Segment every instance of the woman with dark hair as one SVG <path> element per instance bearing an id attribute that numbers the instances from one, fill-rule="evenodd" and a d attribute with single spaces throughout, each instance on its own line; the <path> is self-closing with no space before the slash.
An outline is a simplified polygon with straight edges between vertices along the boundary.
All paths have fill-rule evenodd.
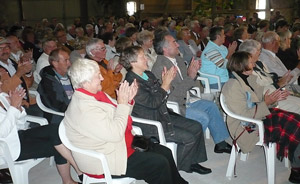
<path id="1" fill-rule="evenodd" d="M 121 55 L 120 62 L 128 71 L 125 79 L 130 83 L 137 82 L 139 88 L 135 97 L 135 106 L 133 109 L 132 115 L 143 118 L 159 121 L 161 122 L 165 134 L 166 140 L 177 143 L 178 145 L 177 153 L 178 169 L 188 172 L 196 172 L 200 174 L 207 174 L 211 172 L 211 169 L 204 167 L 197 163 L 207 161 L 203 132 L 201 124 L 193 120 L 183 117 L 168 110 L 166 104 L 170 91 L 172 81 L 175 77 L 177 72 L 175 65 L 168 70 L 164 69 L 162 73 L 162 85 L 152 72 L 148 71 L 147 60 L 145 56 L 144 51 L 140 46 L 133 46 L 125 49 Z M 139 125 L 143 130 L 143 134 L 150 137 L 153 136 L 157 137 L 157 132 L 156 127 L 144 125 Z"/>
<path id="2" fill-rule="evenodd" d="M 300 140 L 300 116 L 297 114 L 282 110 L 275 107 L 278 101 L 285 99 L 286 95 L 285 92 L 278 89 L 271 93 L 267 92 L 263 95 L 263 87 L 258 85 L 256 82 L 256 76 L 252 75 L 253 69 L 253 60 L 250 53 L 241 51 L 233 54 L 230 59 L 227 65 L 228 70 L 232 71 L 232 76 L 226 84 L 223 87 L 222 91 L 229 109 L 236 114 L 251 118 L 264 120 L 263 121 L 265 131 L 264 134 L 264 140 L 266 144 L 275 142 L 277 145 L 277 155 L 278 159 L 282 160 L 288 150 L 289 159 L 291 162 L 291 173 L 289 181 L 293 183 L 300 183 L 300 161 L 299 157 L 300 153 L 300 148 L 299 144 Z M 228 116 L 227 121 L 227 126 L 232 137 L 238 137 L 237 142 L 243 153 L 251 152 L 259 139 L 258 134 L 258 130 L 250 123 L 241 122 L 238 120 Z"/>

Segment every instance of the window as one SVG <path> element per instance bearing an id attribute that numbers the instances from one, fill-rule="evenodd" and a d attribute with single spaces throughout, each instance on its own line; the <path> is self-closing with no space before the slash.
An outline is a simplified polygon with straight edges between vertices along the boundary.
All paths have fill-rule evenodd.
<path id="1" fill-rule="evenodd" d="M 261 19 L 265 19 L 266 17 L 266 10 L 265 12 L 266 6 L 266 0 L 256 0 L 256 9 L 260 10 L 264 10 L 263 11 L 259 11 L 258 13 L 258 17 Z"/>
<path id="2" fill-rule="evenodd" d="M 128 2 L 127 3 L 127 12 L 129 16 L 132 16 L 136 11 L 136 2 L 132 1 Z"/>

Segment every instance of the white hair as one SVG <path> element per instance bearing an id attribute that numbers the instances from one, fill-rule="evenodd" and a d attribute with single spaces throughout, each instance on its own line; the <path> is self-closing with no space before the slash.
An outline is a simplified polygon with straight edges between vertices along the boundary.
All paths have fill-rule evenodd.
<path id="1" fill-rule="evenodd" d="M 91 51 L 96 48 L 99 42 L 102 43 L 103 43 L 103 40 L 97 38 L 93 38 L 89 40 L 86 45 L 86 52 L 89 57 L 90 57 L 92 56 Z"/>
<path id="2" fill-rule="evenodd" d="M 70 77 L 72 84 L 75 89 L 80 88 L 82 88 L 85 83 L 87 82 L 91 82 L 92 79 L 97 71 L 99 71 L 99 67 L 96 61 L 88 59 L 84 59 L 80 58 L 73 63 L 72 64 L 68 72 L 68 74 Z"/>
<path id="3" fill-rule="evenodd" d="M 260 47 L 261 49 L 261 44 L 257 41 L 252 39 L 248 39 L 244 41 L 240 44 L 239 49 L 239 51 L 243 51 L 247 52 L 251 54 L 254 54 Z"/>
<path id="4" fill-rule="evenodd" d="M 265 33 L 264 34 L 261 41 L 262 41 L 263 45 L 265 43 L 269 43 L 277 39 L 276 38 L 279 40 L 280 39 L 277 33 L 273 31 L 268 31 Z"/>

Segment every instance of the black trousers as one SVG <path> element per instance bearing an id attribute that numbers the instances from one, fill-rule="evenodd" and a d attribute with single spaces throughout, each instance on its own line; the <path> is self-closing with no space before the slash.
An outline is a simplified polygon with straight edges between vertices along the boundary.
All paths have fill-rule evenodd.
<path id="1" fill-rule="evenodd" d="M 175 163 L 173 159 L 172 152 L 166 147 L 162 146 L 158 144 L 152 144 L 151 148 L 146 152 L 138 152 L 136 151 L 128 158 L 126 176 L 135 178 L 139 180 L 144 180 L 150 184 L 178 184 L 185 183 L 184 179 L 180 175 L 176 167 Z"/>
<path id="2" fill-rule="evenodd" d="M 169 115 L 174 128 L 174 135 L 166 134 L 165 135 L 167 142 L 175 142 L 177 145 L 177 166 L 178 170 L 182 170 L 188 172 L 190 171 L 190 165 L 206 161 L 207 159 L 204 137 L 202 126 L 199 122 L 192 120 L 171 112 L 169 112 Z M 142 128 L 143 134 L 144 136 L 149 137 L 153 136 L 158 137 L 158 133 L 153 133 L 149 130 L 154 126 L 141 124 L 134 122 L 134 124 Z"/>
<path id="3" fill-rule="evenodd" d="M 49 124 L 51 125 L 47 125 L 33 128 L 25 130 L 21 130 L 18 132 L 21 145 L 21 151 L 18 159 L 16 160 L 18 161 L 35 158 L 41 158 L 54 156 L 55 160 L 58 165 L 67 163 L 66 159 L 61 156 L 54 147 L 54 146 L 62 144 L 59 137 L 58 132 L 58 130 L 59 124 Z"/>

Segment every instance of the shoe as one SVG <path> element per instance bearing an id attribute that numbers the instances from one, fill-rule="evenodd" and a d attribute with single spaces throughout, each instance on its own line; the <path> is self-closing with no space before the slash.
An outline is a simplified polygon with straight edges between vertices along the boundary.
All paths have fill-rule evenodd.
<path id="1" fill-rule="evenodd" d="M 231 152 L 232 146 L 229 144 L 227 142 L 225 147 L 222 147 L 217 144 L 215 145 L 214 150 L 215 153 L 226 153 L 230 154 Z"/>
<path id="2" fill-rule="evenodd" d="M 12 183 L 12 179 L 11 177 L 8 169 L 3 169 L 1 170 L 0 171 L 0 183 L 3 184 L 7 184 Z"/>
<path id="3" fill-rule="evenodd" d="M 300 183 L 300 172 L 298 171 L 294 171 L 296 170 L 291 169 L 291 173 L 289 179 L 290 182 L 293 183 Z"/>
<path id="4" fill-rule="evenodd" d="M 212 172 L 212 170 L 208 168 L 204 167 L 199 164 L 192 164 L 190 167 L 190 171 L 193 172 L 195 172 L 201 174 L 208 174 Z"/>

